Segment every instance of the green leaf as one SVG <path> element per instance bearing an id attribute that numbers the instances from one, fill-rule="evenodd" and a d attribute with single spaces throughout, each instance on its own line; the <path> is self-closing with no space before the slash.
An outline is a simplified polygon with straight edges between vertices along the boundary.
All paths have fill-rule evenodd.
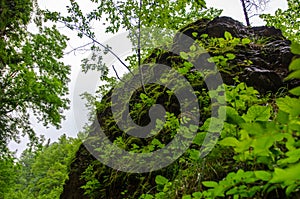
<path id="1" fill-rule="evenodd" d="M 289 114 L 286 112 L 280 109 L 279 110 L 276 116 L 277 123 L 278 122 L 282 124 L 287 124 L 289 120 Z"/>
<path id="2" fill-rule="evenodd" d="M 191 195 L 185 195 L 181 198 L 184 199 L 192 199 Z"/>
<path id="3" fill-rule="evenodd" d="M 199 160 L 200 156 L 200 151 L 195 149 L 190 149 L 189 151 L 189 155 L 192 160 Z"/>
<path id="4" fill-rule="evenodd" d="M 239 125 L 245 122 L 245 121 L 238 113 L 234 108 L 227 106 L 226 109 L 226 115 L 227 113 L 226 122 L 227 122 L 231 124 Z"/>
<path id="5" fill-rule="evenodd" d="M 291 45 L 291 52 L 294 54 L 300 54 L 300 44 L 299 44 L 295 42 L 294 41 Z"/>
<path id="6" fill-rule="evenodd" d="M 251 44 L 251 40 L 248 38 L 243 38 L 242 40 L 242 44 L 245 45 L 249 44 L 250 42 Z"/>
<path id="7" fill-rule="evenodd" d="M 233 37 L 232 36 L 230 32 L 226 31 L 225 30 L 224 36 L 226 40 L 232 40 Z"/>
<path id="8" fill-rule="evenodd" d="M 233 187 L 233 188 L 227 191 L 226 194 L 227 195 L 233 195 L 239 193 L 239 191 L 240 191 L 238 187 Z"/>
<path id="9" fill-rule="evenodd" d="M 196 199 L 201 198 L 202 197 L 202 193 L 200 192 L 195 192 L 191 195 Z"/>
<path id="10" fill-rule="evenodd" d="M 236 138 L 232 137 L 227 137 L 222 140 L 218 142 L 220 143 L 218 144 L 225 146 L 231 146 L 235 147 L 239 145 L 239 142 Z"/>
<path id="11" fill-rule="evenodd" d="M 273 178 L 268 182 L 275 183 L 282 183 L 287 185 L 292 184 L 296 181 L 299 181 L 300 179 L 300 164 L 296 164 L 291 166 L 286 168 L 287 169 L 275 168 L 274 171 Z"/>
<path id="12" fill-rule="evenodd" d="M 284 182 L 287 178 L 287 174 L 285 170 L 281 168 L 275 168 L 274 171 L 273 177 L 270 181 L 270 183 L 280 183 Z"/>
<path id="13" fill-rule="evenodd" d="M 296 184 L 292 184 L 287 187 L 285 193 L 286 191 L 286 195 L 289 196 L 291 193 L 296 191 L 297 189 L 298 191 L 299 185 L 295 183 Z"/>
<path id="14" fill-rule="evenodd" d="M 202 184 L 207 187 L 217 187 L 218 185 L 218 183 L 214 181 L 203 181 Z"/>
<path id="15" fill-rule="evenodd" d="M 300 86 L 295 88 L 294 88 L 288 91 L 292 94 L 298 96 L 300 96 Z"/>
<path id="16" fill-rule="evenodd" d="M 168 183 L 169 180 L 166 178 L 160 175 L 157 175 L 155 179 L 156 184 L 161 185 L 166 185 L 164 184 Z"/>
<path id="17" fill-rule="evenodd" d="M 296 70 L 298 71 L 295 71 L 291 73 L 284 79 L 285 81 L 293 79 L 300 79 L 300 70 Z"/>
<path id="18" fill-rule="evenodd" d="M 271 108 L 268 106 L 264 106 L 254 105 L 249 108 L 246 115 L 243 115 L 243 117 L 245 120 L 246 121 L 252 122 L 255 121 L 268 121 L 271 115 Z"/>
<path id="19" fill-rule="evenodd" d="M 229 60 L 231 60 L 235 59 L 236 56 L 235 55 L 231 53 L 227 53 L 226 56 Z"/>
<path id="20" fill-rule="evenodd" d="M 155 197 L 149 194 L 143 194 L 143 196 L 142 194 L 140 198 L 143 199 L 152 199 Z"/>
<path id="21" fill-rule="evenodd" d="M 223 122 L 225 122 L 221 119 L 213 117 L 211 117 L 206 120 L 201 128 L 202 130 L 212 132 L 221 132 L 223 128 Z"/>
<path id="22" fill-rule="evenodd" d="M 297 163 L 300 159 L 300 147 L 299 149 L 295 149 L 291 151 L 288 151 L 286 154 L 287 157 L 288 155 L 288 158 L 280 159 L 278 162 L 279 165 L 283 165 Z"/>
<path id="23" fill-rule="evenodd" d="M 182 58 L 187 60 L 188 58 L 188 54 L 185 52 L 180 52 L 181 59 Z"/>
<path id="24" fill-rule="evenodd" d="M 197 32 L 193 32 L 192 35 L 193 37 L 197 37 L 198 35 L 198 33 Z"/>
<path id="25" fill-rule="evenodd" d="M 194 52 L 194 51 L 198 50 L 197 49 L 195 45 L 191 45 L 190 47 L 190 51 Z"/>
<path id="26" fill-rule="evenodd" d="M 276 101 L 276 103 L 280 110 L 281 110 L 292 115 L 293 116 L 298 116 L 300 113 L 300 99 L 292 98 L 288 96 L 287 96 L 283 98 L 278 98 Z"/>
<path id="27" fill-rule="evenodd" d="M 300 58 L 296 59 L 295 59 L 290 63 L 289 67 L 289 70 L 300 70 Z"/>
<path id="28" fill-rule="evenodd" d="M 160 192 L 156 193 L 154 198 L 157 199 L 165 199 L 166 197 L 166 193 L 164 192 Z"/>
<path id="29" fill-rule="evenodd" d="M 184 68 L 179 68 L 177 69 L 178 73 L 180 73 L 182 75 L 186 75 L 188 73 L 189 69 L 186 67 L 182 67 Z"/>
<path id="30" fill-rule="evenodd" d="M 265 171 L 254 171 L 255 176 L 259 179 L 265 181 L 269 181 L 272 177 L 272 176 L 269 172 Z"/>
<path id="31" fill-rule="evenodd" d="M 201 37 L 202 38 L 204 39 L 208 37 L 208 34 L 202 34 Z"/>
<path id="32" fill-rule="evenodd" d="M 194 139 L 193 142 L 193 143 L 199 145 L 197 146 L 201 146 L 203 142 L 205 135 L 205 133 L 201 132 L 197 133 L 197 134 Z"/>
<path id="33" fill-rule="evenodd" d="M 193 65 L 191 62 L 184 61 L 186 62 L 183 63 L 184 67 L 185 67 L 189 69 L 194 66 Z"/>

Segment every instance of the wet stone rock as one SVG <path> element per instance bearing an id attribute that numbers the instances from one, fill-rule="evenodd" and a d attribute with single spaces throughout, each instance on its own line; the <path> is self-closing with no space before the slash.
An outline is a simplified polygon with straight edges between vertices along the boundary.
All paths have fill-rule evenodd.
<path id="1" fill-rule="evenodd" d="M 223 37 L 226 31 L 231 33 L 233 37 L 242 38 L 249 38 L 258 41 L 238 48 L 233 52 L 236 57 L 229 62 L 232 65 L 238 66 L 229 72 L 220 72 L 224 83 L 233 85 L 235 83 L 233 78 L 238 76 L 240 81 L 244 81 L 248 86 L 252 86 L 262 93 L 275 92 L 282 87 L 286 87 L 290 88 L 299 85 L 299 81 L 293 81 L 287 82 L 283 81 L 288 74 L 288 67 L 294 55 L 290 51 L 290 42 L 283 37 L 280 30 L 270 27 L 263 26 L 259 27 L 246 27 L 243 24 L 228 17 L 218 17 L 211 21 L 205 19 L 201 19 L 184 27 L 175 35 L 172 50 L 176 54 L 158 49 L 155 49 L 153 54 L 148 57 L 143 63 L 155 62 L 174 67 L 183 63 L 183 61 L 176 53 L 180 54 L 180 51 L 189 51 L 190 47 L 196 39 L 200 39 L 202 34 L 206 34 L 210 37 Z M 93 164 L 94 171 L 98 181 L 102 183 L 102 189 L 97 190 L 98 194 L 96 198 L 124 198 L 125 194 L 121 197 L 121 191 L 125 189 L 128 196 L 138 195 L 137 191 L 142 183 L 150 193 L 156 185 L 154 178 L 155 175 L 150 173 L 125 175 L 121 172 L 116 172 L 100 163 L 95 164 L 95 159 L 87 150 L 83 144 L 79 149 L 73 162 L 70 166 L 69 178 L 65 183 L 61 199 L 70 199 L 89 198 L 81 187 L 86 184 L 86 180 L 81 176 L 88 167 Z M 120 133 L 114 122 L 106 125 L 108 118 L 112 116 L 110 107 L 108 107 L 98 112 L 98 122 L 106 128 L 105 134 L 112 140 Z M 202 56 L 199 55 L 195 61 L 196 64 L 207 68 L 211 67 L 211 63 L 207 62 L 208 55 Z M 199 82 L 195 81 L 192 85 L 195 91 L 202 91 L 205 86 Z M 168 169 L 173 169 L 171 164 L 170 166 L 156 173 L 168 176 Z M 178 107 L 174 104 L 170 103 L 169 110 L 175 110 L 176 114 L 181 114 L 177 111 Z M 110 102 L 110 93 L 103 97 L 102 102 Z M 97 128 L 92 126 L 90 135 L 97 135 Z M 115 176 L 114 181 L 107 182 L 108 176 Z M 246 66 L 242 64 L 244 60 L 249 60 L 250 64 Z M 160 105 L 165 105 L 163 101 L 164 97 L 162 94 Z M 202 117 L 206 118 L 210 116 L 202 113 Z M 148 184 L 139 181 L 137 180 L 144 179 Z M 214 76 L 211 76 L 209 81 L 214 81 Z M 212 52 L 211 56 L 216 56 L 217 53 Z M 144 124 L 144 120 L 137 122 Z M 194 68 L 189 72 L 193 72 Z"/>
<path id="2" fill-rule="evenodd" d="M 223 38 L 225 31 L 230 32 L 233 37 L 240 38 L 249 38 L 255 41 L 245 47 L 241 47 L 237 51 L 233 52 L 237 57 L 230 64 L 238 66 L 245 60 L 249 60 L 253 63 L 246 67 L 238 67 L 238 71 L 233 71 L 230 75 L 221 72 L 225 84 L 233 84 L 232 78 L 238 75 L 240 80 L 245 81 L 250 86 L 252 86 L 259 91 L 263 93 L 270 91 L 275 92 L 283 86 L 291 88 L 298 85 L 297 81 L 284 82 L 283 79 L 289 74 L 288 67 L 294 55 L 290 50 L 290 41 L 285 39 L 280 30 L 273 27 L 262 26 L 258 27 L 248 27 L 239 22 L 228 17 L 218 17 L 211 21 L 204 20 L 200 20 L 193 23 L 180 30 L 175 37 L 173 47 L 175 52 L 178 49 L 188 52 L 193 40 L 200 39 L 202 34 L 206 34 L 210 37 L 214 37 Z M 193 36 L 193 32 L 197 32 L 197 37 Z M 186 39 L 185 35 L 193 39 L 192 40 Z M 216 54 L 211 55 L 216 57 Z M 201 64 L 202 60 L 198 63 Z"/>

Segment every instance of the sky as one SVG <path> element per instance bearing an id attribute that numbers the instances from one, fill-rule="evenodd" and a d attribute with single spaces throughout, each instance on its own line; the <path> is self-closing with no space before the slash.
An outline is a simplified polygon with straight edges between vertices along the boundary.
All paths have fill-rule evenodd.
<path id="1" fill-rule="evenodd" d="M 212 7 L 220 9 L 224 9 L 223 10 L 222 16 L 229 16 L 236 20 L 240 21 L 245 24 L 245 21 L 242 9 L 242 4 L 241 6 L 240 0 L 206 0 L 206 3 L 208 7 Z M 266 9 L 261 13 L 269 13 L 274 14 L 277 9 L 280 8 L 284 10 L 288 8 L 286 0 L 270 0 L 269 4 L 268 2 Z M 252 26 L 257 26 L 264 25 L 264 23 L 258 16 L 254 16 L 256 17 L 251 18 Z"/>
<path id="2" fill-rule="evenodd" d="M 38 135 L 45 135 L 46 139 L 50 138 L 52 141 L 56 141 L 61 135 L 65 134 L 71 137 L 76 137 L 78 132 L 82 131 L 82 127 L 88 122 L 88 111 L 85 106 L 85 101 L 83 101 L 79 95 L 84 92 L 94 93 L 96 86 L 95 82 L 100 83 L 95 80 L 99 78 L 99 74 L 94 72 L 90 72 L 87 74 L 82 73 L 80 64 L 82 59 L 90 56 L 89 52 L 85 53 L 76 52 L 78 53 L 74 53 L 66 54 L 62 61 L 66 64 L 71 65 L 72 70 L 71 73 L 71 81 L 69 84 L 70 93 L 67 97 L 71 100 L 70 109 L 64 112 L 66 118 L 62 123 L 61 128 L 57 129 L 53 127 L 47 128 L 32 119 L 32 124 Z M 222 16 L 229 16 L 236 20 L 245 23 L 240 0 L 206 0 L 207 6 L 217 8 L 223 10 Z M 68 5 L 69 0 L 39 0 L 39 4 L 42 9 L 47 9 L 64 13 L 66 12 L 66 5 Z M 90 41 L 83 39 L 79 39 L 74 32 L 68 31 L 66 28 L 58 26 L 62 33 L 70 37 L 66 51 L 68 53 L 71 49 L 86 43 Z M 268 4 L 265 11 L 262 13 L 269 13 L 273 14 L 278 8 L 285 9 L 287 8 L 287 4 L 285 0 L 271 0 Z M 17 152 L 17 157 L 25 149 L 27 140 L 25 137 L 20 145 L 13 142 L 9 144 L 10 149 Z M 101 34 L 100 41 L 115 46 L 116 49 L 121 46 L 118 43 L 114 42 L 113 35 L 105 35 Z M 264 25 L 264 23 L 258 16 L 251 18 L 252 25 L 257 26 Z M 83 9 L 90 10 L 92 7 L 88 0 L 84 5 L 82 0 L 80 5 L 83 5 Z M 126 53 L 120 56 L 126 57 Z"/>

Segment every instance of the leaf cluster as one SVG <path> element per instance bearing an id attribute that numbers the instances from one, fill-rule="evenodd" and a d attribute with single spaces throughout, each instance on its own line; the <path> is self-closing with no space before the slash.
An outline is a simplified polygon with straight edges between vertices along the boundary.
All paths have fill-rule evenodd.
<path id="1" fill-rule="evenodd" d="M 37 33 L 30 32 L 27 27 L 34 14 L 40 16 L 38 10 L 34 1 L 29 0 L 23 1 L 15 0 L 11 1 L 6 0 L 1 1 L 0 46 L 0 135 L 0 147 L 1 149 L 0 156 L 5 153 L 7 144 L 11 141 L 20 142 L 20 135 L 25 136 L 27 134 L 31 141 L 31 145 L 37 144 L 37 139 L 30 123 L 29 117 L 33 115 L 44 125 L 52 124 L 58 128 L 63 117 L 62 111 L 67 108 L 68 100 L 66 97 L 68 90 L 67 84 L 69 80 L 70 67 L 60 61 L 63 55 L 63 51 L 66 46 L 66 37 L 61 34 L 55 26 L 51 27 L 44 26 L 35 18 L 36 25 L 39 30 Z"/>

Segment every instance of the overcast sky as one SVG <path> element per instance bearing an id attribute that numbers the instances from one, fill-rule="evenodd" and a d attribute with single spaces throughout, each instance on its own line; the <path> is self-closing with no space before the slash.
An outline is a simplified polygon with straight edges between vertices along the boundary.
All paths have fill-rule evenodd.
<path id="1" fill-rule="evenodd" d="M 72 70 L 70 86 L 70 93 L 69 97 L 71 101 L 70 110 L 65 111 L 66 119 L 62 124 L 62 129 L 56 129 L 51 127 L 47 129 L 40 124 L 33 122 L 34 127 L 38 134 L 42 134 L 54 141 L 64 133 L 69 136 L 76 137 L 78 131 L 82 130 L 82 126 L 87 122 L 87 112 L 84 106 L 84 102 L 80 100 L 78 95 L 84 91 L 94 92 L 95 88 L 95 85 L 90 85 L 83 82 L 93 79 L 97 79 L 98 75 L 97 73 L 90 73 L 85 77 L 80 71 L 80 65 L 81 59 L 89 56 L 89 53 L 84 54 L 76 53 L 77 54 L 71 53 L 66 55 L 63 60 L 66 64 L 71 65 Z M 222 16 L 229 16 L 244 23 L 244 18 L 241 5 L 240 0 L 206 0 L 207 6 L 216 8 L 223 9 Z M 68 4 L 69 0 L 39 0 L 40 7 L 43 9 L 47 8 L 47 9 L 59 11 L 63 13 L 67 10 L 65 8 Z M 71 38 L 68 44 L 69 45 L 67 51 L 73 48 L 88 42 L 88 40 L 82 39 L 78 39 L 74 33 L 68 31 L 64 28 L 60 28 L 60 30 Z M 285 9 L 287 8 L 287 4 L 285 0 L 271 0 L 264 13 L 274 13 L 278 8 Z M 11 143 L 9 147 L 13 150 L 18 149 L 18 156 L 25 147 L 25 141 L 20 144 Z M 263 21 L 257 17 L 251 18 L 252 26 L 264 25 Z M 111 41 L 112 35 L 107 35 L 105 36 L 101 35 L 101 42 Z M 83 8 L 89 10 L 92 6 L 87 2 Z"/>

